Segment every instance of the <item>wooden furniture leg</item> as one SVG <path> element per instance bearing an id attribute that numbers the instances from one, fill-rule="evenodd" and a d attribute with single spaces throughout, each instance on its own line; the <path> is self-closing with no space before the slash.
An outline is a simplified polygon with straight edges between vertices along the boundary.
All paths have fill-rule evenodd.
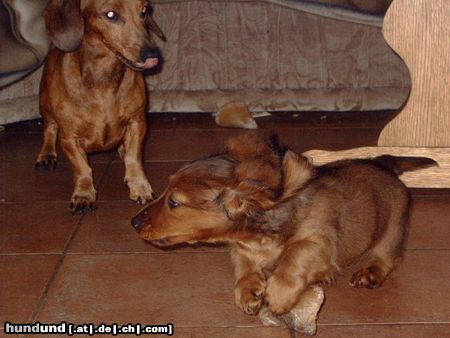
<path id="1" fill-rule="evenodd" d="M 412 173 L 406 173 L 400 177 L 409 187 L 423 187 L 450 188 L 450 4 L 450 0 L 394 0 L 385 17 L 383 31 L 386 41 L 404 60 L 410 71 L 412 82 L 412 89 L 408 100 L 399 114 L 385 126 L 378 139 L 378 147 L 366 147 L 337 152 L 330 152 L 314 150 L 304 154 L 312 158 L 317 165 L 344 158 L 362 158 L 388 154 L 403 156 L 426 156 L 434 159 L 439 163 L 439 167 L 425 169 Z"/>

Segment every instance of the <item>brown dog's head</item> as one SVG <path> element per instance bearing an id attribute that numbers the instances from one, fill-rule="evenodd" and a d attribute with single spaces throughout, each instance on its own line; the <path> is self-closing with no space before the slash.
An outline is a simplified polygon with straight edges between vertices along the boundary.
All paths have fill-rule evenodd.
<path id="1" fill-rule="evenodd" d="M 288 200 L 313 176 L 312 164 L 304 157 L 279 147 L 277 142 L 265 142 L 257 136 L 251 134 L 234 138 L 227 141 L 225 153 L 195 161 L 183 167 L 170 178 L 169 184 L 163 195 L 133 218 L 132 224 L 143 238 L 161 246 L 183 243 L 227 241 L 240 238 L 248 233 L 277 231 L 268 216 L 274 208 Z"/>
<path id="2" fill-rule="evenodd" d="M 150 30 L 165 41 L 163 33 L 152 18 L 151 7 L 147 0 L 50 0 L 44 12 L 44 16 L 49 36 L 55 46 L 64 51 L 73 51 L 77 49 L 84 38 L 95 49 L 104 46 L 113 52 L 121 61 L 134 70 L 142 70 L 151 68 L 157 65 L 161 58 L 160 52 L 154 43 L 150 35 Z"/>

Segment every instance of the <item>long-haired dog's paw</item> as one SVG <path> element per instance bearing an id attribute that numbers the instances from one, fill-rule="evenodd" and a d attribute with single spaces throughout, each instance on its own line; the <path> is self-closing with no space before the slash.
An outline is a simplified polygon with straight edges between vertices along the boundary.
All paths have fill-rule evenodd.
<path id="1" fill-rule="evenodd" d="M 331 268 L 321 273 L 316 274 L 315 278 L 318 282 L 316 283 L 322 286 L 331 286 L 336 284 L 336 278 L 338 273 L 335 269 Z"/>
<path id="2" fill-rule="evenodd" d="M 350 285 L 354 287 L 374 289 L 380 287 L 383 282 L 385 277 L 382 271 L 379 267 L 375 266 L 370 266 L 372 267 L 365 268 L 358 271 L 353 275 L 350 281 Z"/>
<path id="3" fill-rule="evenodd" d="M 291 310 L 295 305 L 299 297 L 300 291 L 299 285 L 290 279 L 272 275 L 268 280 L 267 284 L 265 300 L 270 311 L 276 315 L 281 315 Z"/>
<path id="4" fill-rule="evenodd" d="M 250 315 L 256 315 L 261 308 L 263 303 L 265 292 L 265 286 L 266 288 L 265 280 L 258 278 L 252 278 L 249 280 L 242 281 L 236 285 L 235 292 L 235 300 L 237 305 L 246 313 Z"/>

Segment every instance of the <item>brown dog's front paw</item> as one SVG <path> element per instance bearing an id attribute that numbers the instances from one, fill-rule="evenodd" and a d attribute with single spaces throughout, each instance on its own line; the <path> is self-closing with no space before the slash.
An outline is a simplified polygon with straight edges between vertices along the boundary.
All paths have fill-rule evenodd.
<path id="1" fill-rule="evenodd" d="M 256 315 L 259 311 L 263 303 L 265 292 L 265 280 L 256 274 L 247 278 L 241 279 L 237 284 L 235 288 L 235 301 L 238 306 L 246 313 L 250 315 Z"/>
<path id="2" fill-rule="evenodd" d="M 365 268 L 356 272 L 352 277 L 350 283 L 351 286 L 361 288 L 365 288 L 374 289 L 380 287 L 384 280 L 384 275 L 382 271 L 379 267 L 375 266 L 370 266 L 372 267 Z"/>
<path id="3" fill-rule="evenodd" d="M 154 194 L 152 189 L 149 183 L 145 180 L 146 181 L 126 181 L 127 186 L 128 185 L 130 192 L 130 199 L 140 204 L 144 204 L 154 199 Z"/>
<path id="4" fill-rule="evenodd" d="M 47 155 L 43 156 L 39 156 L 35 164 L 35 168 L 36 170 L 45 171 L 52 171 L 56 169 L 57 164 L 57 160 L 56 156 L 52 155 Z"/>
<path id="5" fill-rule="evenodd" d="M 294 307 L 298 300 L 301 289 L 299 284 L 293 281 L 273 275 L 268 279 L 265 299 L 268 307 L 270 311 L 276 315 L 281 315 L 289 311 Z"/>
<path id="6" fill-rule="evenodd" d="M 95 201 L 95 191 L 92 193 L 84 193 L 78 192 L 80 193 L 74 193 L 71 200 L 70 207 L 72 214 L 84 214 L 88 212 L 94 211 L 96 210 Z"/>

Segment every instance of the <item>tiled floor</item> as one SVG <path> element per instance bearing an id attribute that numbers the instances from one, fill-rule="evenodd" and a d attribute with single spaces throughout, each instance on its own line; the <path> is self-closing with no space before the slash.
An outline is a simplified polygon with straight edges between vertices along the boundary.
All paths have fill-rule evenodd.
<path id="1" fill-rule="evenodd" d="M 33 169 L 35 157 L 40 146 L 42 130 L 39 120 L 8 126 L 0 138 L 0 322 L 24 323 L 29 322 L 113 323 L 174 324 L 176 337 L 290 337 L 286 330 L 262 327 L 256 318 L 244 315 L 234 304 L 232 272 L 227 247 L 187 247 L 174 251 L 163 251 L 140 240 L 130 225 L 130 218 L 140 209 L 127 199 L 128 193 L 122 182 L 124 171 L 123 165 L 114 152 L 93 155 L 91 159 L 99 198 L 97 212 L 82 216 L 72 216 L 68 209 L 72 185 L 70 167 L 61 155 L 56 172 L 38 172 Z M 409 243 L 404 263 L 390 277 L 382 288 L 377 290 L 356 290 L 347 286 L 351 270 L 339 278 L 338 285 L 325 289 L 327 299 L 319 316 L 317 337 L 434 337 L 450 337 L 450 190 L 413 190 L 413 208 Z M 243 131 L 216 127 L 209 115 L 150 115 L 151 129 L 145 151 L 145 166 L 153 187 L 159 194 L 163 189 L 169 177 L 183 162 L 218 151 L 226 137 Z M 281 140 L 297 151 L 319 148 L 326 149 L 341 149 L 375 144 L 378 132 L 390 114 L 340 114 L 311 113 L 298 115 L 282 114 L 259 121 L 262 133 L 278 132 Z M 0 336 L 5 335 L 1 325 Z"/>

